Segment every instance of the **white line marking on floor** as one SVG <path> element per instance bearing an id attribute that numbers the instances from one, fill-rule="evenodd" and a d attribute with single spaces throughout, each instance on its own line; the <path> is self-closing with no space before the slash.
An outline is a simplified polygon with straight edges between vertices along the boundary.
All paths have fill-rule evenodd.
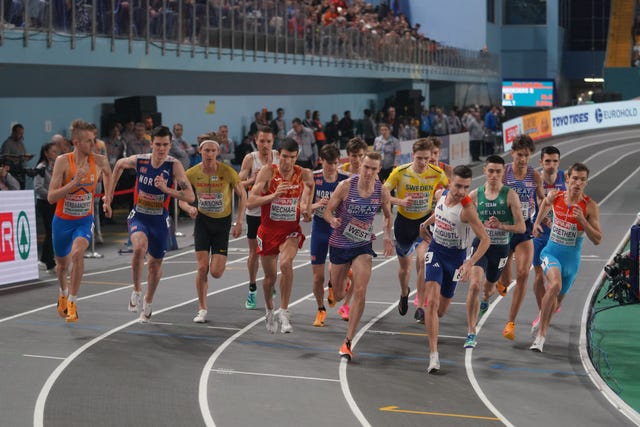
<path id="1" fill-rule="evenodd" d="M 39 358 L 50 359 L 59 360 L 63 360 L 66 358 L 64 357 L 49 356 L 41 355 L 23 354 L 24 357 Z"/>
<path id="2" fill-rule="evenodd" d="M 317 381 L 338 382 L 341 380 L 335 379 L 323 378 L 300 376 L 296 376 L 276 374 L 271 374 L 252 372 L 246 372 L 233 370 L 223 369 L 211 369 L 211 372 L 230 375 L 237 374 L 256 376 L 276 377 L 277 378 L 293 379 L 312 380 Z"/>
<path id="3" fill-rule="evenodd" d="M 241 328 L 222 327 L 217 326 L 207 326 L 207 328 L 212 329 L 226 330 L 237 331 L 241 330 Z"/>

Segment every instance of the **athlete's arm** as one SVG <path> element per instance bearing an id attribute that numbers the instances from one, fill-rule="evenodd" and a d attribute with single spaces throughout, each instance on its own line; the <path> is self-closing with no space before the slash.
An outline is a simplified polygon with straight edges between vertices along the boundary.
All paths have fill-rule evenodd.
<path id="1" fill-rule="evenodd" d="M 122 158 L 117 161 L 114 167 L 111 183 L 107 189 L 105 196 L 109 200 L 113 200 L 113 196 L 115 188 L 122 174 L 125 169 L 135 169 L 138 155 L 133 155 L 128 157 Z"/>
<path id="2" fill-rule="evenodd" d="M 543 182 L 542 177 L 540 173 L 536 171 L 534 171 L 534 180 L 536 184 L 536 194 L 538 201 L 544 200 L 545 196 L 543 188 Z"/>
<path id="3" fill-rule="evenodd" d="M 195 199 L 195 195 L 192 186 L 187 177 L 183 165 L 178 161 L 173 161 L 173 172 L 176 185 L 175 184 L 176 189 L 167 187 L 166 182 L 161 175 L 155 176 L 154 185 L 163 192 L 171 197 L 191 204 Z"/>
<path id="4" fill-rule="evenodd" d="M 552 207 L 553 202 L 558 192 L 556 189 L 550 191 L 540 204 L 539 206 L 539 210 L 537 214 L 535 223 L 533 225 L 533 233 L 534 237 L 539 237 L 539 233 L 543 231 L 541 224 L 544 218 L 546 218 L 547 214 Z"/>
<path id="5" fill-rule="evenodd" d="M 312 209 L 312 204 L 314 192 L 315 184 L 313 177 L 313 173 L 307 168 L 302 168 L 302 181 L 304 185 L 303 192 L 301 196 L 301 202 L 300 206 L 304 221 L 307 222 L 311 221 L 313 212 Z"/>
<path id="6" fill-rule="evenodd" d="M 54 167 L 47 197 L 48 201 L 52 204 L 63 198 L 75 188 L 77 184 L 79 184 L 86 173 L 88 173 L 88 167 L 76 170 L 76 174 L 74 176 L 66 185 L 62 185 L 65 173 L 68 169 L 69 165 L 68 156 L 59 156 L 54 165 Z"/>
<path id="7" fill-rule="evenodd" d="M 381 194 L 382 203 L 381 206 L 384 218 L 383 239 L 384 250 L 383 255 L 388 256 L 392 255 L 394 249 L 394 245 L 392 237 L 392 214 L 391 209 L 390 198 L 391 198 L 389 189 L 382 185 Z"/>
<path id="8" fill-rule="evenodd" d="M 581 224 L 587 236 L 592 242 L 594 245 L 598 245 L 601 241 L 602 237 L 602 233 L 599 220 L 599 207 L 596 202 L 591 199 L 587 202 L 586 213 L 586 220 L 581 209 L 574 208 L 574 215 Z"/>
<path id="9" fill-rule="evenodd" d="M 103 184 L 103 188 L 105 190 L 111 186 L 112 177 L 112 173 L 109 162 L 107 156 L 101 155 L 95 155 L 96 164 L 102 176 Z M 107 218 L 110 218 L 112 216 L 111 203 L 111 199 L 107 197 L 106 191 L 105 194 L 102 198 L 103 200 L 103 210 Z"/>
<path id="10" fill-rule="evenodd" d="M 255 181 L 255 177 L 251 178 L 250 177 L 253 162 L 251 152 L 244 157 L 242 164 L 240 172 L 238 174 L 240 178 L 242 185 L 246 188 L 250 187 Z"/>
<path id="11" fill-rule="evenodd" d="M 508 205 L 513 217 L 514 221 L 514 225 L 499 223 L 498 228 L 512 233 L 524 233 L 526 230 L 526 225 L 524 219 L 522 215 L 522 210 L 521 203 L 517 194 L 513 189 L 509 189 L 507 200 Z"/>
<path id="12" fill-rule="evenodd" d="M 463 207 L 460 217 L 461 221 L 465 223 L 468 223 L 474 233 L 479 240 L 480 241 L 477 248 L 473 253 L 471 257 L 464 261 L 464 263 L 459 268 L 462 281 L 468 281 L 471 270 L 471 267 L 475 265 L 478 260 L 485 254 L 491 243 L 490 239 L 478 215 L 477 210 L 474 204 L 470 203 Z"/>
<path id="13" fill-rule="evenodd" d="M 237 181 L 239 182 L 233 187 L 234 191 L 238 198 L 238 207 L 236 220 L 232 229 L 232 236 L 237 239 L 242 233 L 242 226 L 246 208 L 247 202 L 247 193 L 241 181 Z"/>
<path id="14" fill-rule="evenodd" d="M 274 193 L 263 195 L 261 193 L 267 189 L 267 185 L 271 179 L 273 174 L 273 168 L 269 165 L 264 165 L 260 170 L 257 175 L 253 186 L 249 194 L 247 202 L 247 208 L 252 209 L 269 203 L 283 192 L 282 184 L 280 184 Z"/>
<path id="15" fill-rule="evenodd" d="M 323 214 L 323 219 L 334 229 L 339 227 L 341 223 L 341 219 L 334 216 L 334 213 L 339 205 L 346 198 L 350 186 L 351 178 L 349 178 L 340 182 L 335 190 L 332 194 L 327 205 Z"/>

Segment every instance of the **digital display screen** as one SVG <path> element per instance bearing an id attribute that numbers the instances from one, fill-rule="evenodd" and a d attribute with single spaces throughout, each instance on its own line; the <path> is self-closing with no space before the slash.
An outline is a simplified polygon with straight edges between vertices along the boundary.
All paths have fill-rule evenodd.
<path id="1" fill-rule="evenodd" d="M 532 80 L 504 80 L 502 84 L 502 106 L 507 107 L 553 107 L 554 103 L 554 81 Z"/>

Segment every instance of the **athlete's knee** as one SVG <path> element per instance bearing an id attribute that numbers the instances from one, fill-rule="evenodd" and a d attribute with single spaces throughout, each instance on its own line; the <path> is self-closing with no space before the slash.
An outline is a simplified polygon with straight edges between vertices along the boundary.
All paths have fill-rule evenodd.
<path id="1" fill-rule="evenodd" d="M 211 269 L 210 272 L 211 277 L 215 279 L 220 279 L 223 275 L 225 268 L 224 270 L 224 267 L 220 269 Z"/>
<path id="2" fill-rule="evenodd" d="M 280 270 L 283 272 L 288 272 L 292 271 L 293 267 L 293 258 L 291 257 L 282 257 L 280 261 Z"/>
<path id="3" fill-rule="evenodd" d="M 209 270 L 208 265 L 198 265 L 197 269 L 197 273 L 201 276 L 199 277 L 206 277 L 209 272 Z"/>

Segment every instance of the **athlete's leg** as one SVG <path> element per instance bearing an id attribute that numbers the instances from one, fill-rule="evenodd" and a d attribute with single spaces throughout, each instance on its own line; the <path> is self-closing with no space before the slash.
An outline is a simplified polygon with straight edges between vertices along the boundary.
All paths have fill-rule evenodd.
<path id="1" fill-rule="evenodd" d="M 280 269 L 281 273 L 280 282 L 280 307 L 284 310 L 288 309 L 289 302 L 293 283 L 293 260 L 298 252 L 298 248 L 301 237 L 287 238 L 284 243 L 281 244 L 279 248 L 280 252 Z"/>
<path id="2" fill-rule="evenodd" d="M 551 318 L 556 309 L 560 292 L 562 287 L 562 280 L 560 268 L 554 266 L 547 269 L 546 276 L 548 280 L 548 285 L 542 302 L 538 335 L 545 337 L 551 320 Z"/>
<path id="3" fill-rule="evenodd" d="M 264 272 L 263 287 L 264 297 L 265 301 L 265 305 L 268 310 L 273 310 L 273 290 L 275 285 L 277 274 L 277 263 L 278 255 L 266 255 L 260 256 L 262 267 Z"/>
<path id="4" fill-rule="evenodd" d="M 438 351 L 437 346 L 439 327 L 439 308 L 441 296 L 440 291 L 441 286 L 438 282 L 432 281 L 425 282 L 427 303 L 425 313 L 425 328 L 428 336 L 429 352 L 434 354 Z"/>
<path id="5" fill-rule="evenodd" d="M 147 304 L 151 304 L 159 283 L 162 273 L 162 258 L 155 258 L 149 254 L 148 256 L 147 269 L 148 267 L 147 290 L 145 296 L 145 301 Z"/>
<path id="6" fill-rule="evenodd" d="M 133 284 L 135 292 L 141 292 L 141 284 L 145 258 L 148 248 L 148 238 L 145 232 L 138 231 L 130 234 L 130 238 L 133 248 L 133 252 L 131 261 L 133 280 Z"/>
<path id="7" fill-rule="evenodd" d="M 529 271 L 532 264 L 533 256 L 533 240 L 527 240 L 517 245 L 514 252 L 516 260 L 516 284 L 513 293 L 512 302 L 509 315 L 509 322 L 515 322 L 516 318 L 526 294 L 527 284 L 529 275 Z"/>
<path id="8" fill-rule="evenodd" d="M 197 266 L 196 279 L 196 291 L 199 305 L 199 309 L 207 310 L 206 296 L 208 289 L 209 258 L 209 251 L 196 251 Z"/>
<path id="9" fill-rule="evenodd" d="M 313 284 L 313 293 L 315 297 L 318 309 L 324 306 L 324 301 L 323 303 L 324 295 L 325 267 L 325 264 L 312 264 Z"/>
<path id="10" fill-rule="evenodd" d="M 417 273 L 416 284 L 418 307 L 423 307 L 426 294 L 425 283 L 424 276 L 425 278 L 425 255 L 428 247 L 427 242 L 423 241 L 416 247 L 416 271 Z"/>
<path id="11" fill-rule="evenodd" d="M 346 336 L 348 340 L 352 340 L 355 334 L 358 325 L 364 311 L 367 287 L 370 279 L 372 266 L 372 256 L 368 254 L 361 254 L 352 260 L 351 267 L 353 273 L 351 287 L 353 290 L 353 299 L 351 303 Z"/>
<path id="12" fill-rule="evenodd" d="M 542 267 L 534 265 L 534 274 L 533 289 L 536 299 L 537 304 L 539 309 L 541 309 L 542 303 L 543 298 L 545 294 L 545 288 L 544 284 L 545 276 Z"/>
<path id="13" fill-rule="evenodd" d="M 466 305 L 468 328 L 468 333 L 476 333 L 476 326 L 478 319 L 478 315 L 480 306 L 479 299 L 481 285 L 484 285 L 485 279 L 484 270 L 478 266 L 472 266 L 470 274 L 470 282 L 467 296 Z"/>
<path id="14" fill-rule="evenodd" d="M 256 282 L 257 274 L 259 266 L 259 257 L 257 253 L 257 239 L 247 239 L 248 243 L 249 250 L 249 254 L 247 260 L 247 266 L 249 273 L 249 284 L 255 284 Z"/>

